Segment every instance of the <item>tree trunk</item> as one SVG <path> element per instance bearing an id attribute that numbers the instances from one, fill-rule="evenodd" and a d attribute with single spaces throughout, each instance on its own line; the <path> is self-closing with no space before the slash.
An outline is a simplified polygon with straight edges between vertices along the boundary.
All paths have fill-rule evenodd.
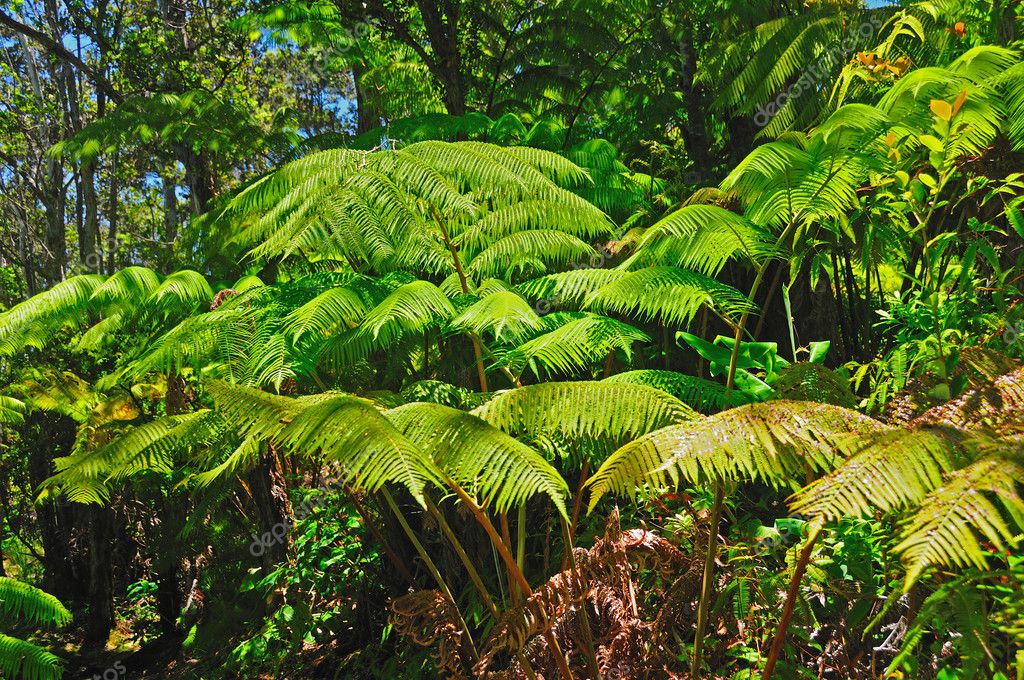
<path id="1" fill-rule="evenodd" d="M 444 2 L 444 12 L 435 0 L 420 0 L 418 3 L 434 57 L 427 65 L 443 87 L 445 104 L 448 114 L 459 117 L 466 113 L 466 95 L 465 76 L 462 71 L 462 60 L 459 48 L 459 2 Z"/>
<path id="2" fill-rule="evenodd" d="M 97 248 L 99 232 L 99 222 L 98 199 L 95 182 L 96 164 L 94 160 L 88 160 L 81 165 L 81 181 L 80 186 L 82 199 L 84 204 L 84 219 L 79 232 L 79 259 L 89 273 L 96 273 L 102 270 Z"/>
<path id="3" fill-rule="evenodd" d="M 71 553 L 70 528 L 66 522 L 71 518 L 67 512 L 62 512 L 57 501 L 48 500 L 37 505 L 36 512 L 43 550 L 44 589 L 65 601 L 78 597 L 82 591 L 74 570 Z M 40 411 L 34 411 L 28 416 L 25 430 L 26 436 L 35 439 L 30 443 L 29 474 L 32 487 L 36 488 L 53 473 L 53 459 L 70 453 L 74 442 L 77 428 L 74 421 L 64 416 Z"/>
<path id="4" fill-rule="evenodd" d="M 89 573 L 88 578 L 89 612 L 83 644 L 87 647 L 101 648 L 106 645 L 114 623 L 113 591 L 112 574 L 113 512 L 106 506 L 89 505 L 88 510 L 89 523 L 88 540 L 88 557 Z"/>
<path id="5" fill-rule="evenodd" d="M 252 502 L 256 516 L 259 536 L 269 536 L 271 540 L 265 542 L 263 551 L 260 556 L 264 573 L 268 573 L 287 557 L 291 537 L 290 526 L 291 509 L 284 477 L 279 462 L 277 452 L 272 445 L 262 447 L 260 464 L 248 474 L 248 485 L 252 495 Z"/>
<path id="6" fill-rule="evenodd" d="M 115 149 L 111 164 L 107 214 L 108 225 L 107 242 L 107 274 L 113 274 L 116 267 L 117 243 L 117 228 L 119 189 L 118 171 L 119 159 L 119 152 Z"/>
<path id="7" fill-rule="evenodd" d="M 682 42 L 682 61 L 680 83 L 680 88 L 684 95 L 687 118 L 687 123 L 684 134 L 684 141 L 687 153 L 701 175 L 701 180 L 706 180 L 704 176 L 711 170 L 710 147 L 706 126 L 703 88 L 695 83 L 697 64 L 693 30 L 690 29 Z"/>
<path id="8" fill-rule="evenodd" d="M 51 286 L 63 280 L 66 267 L 66 238 L 65 233 L 63 171 L 62 165 L 54 156 L 46 156 L 42 161 L 44 168 L 44 179 L 40 188 L 41 199 L 45 213 L 44 248 L 42 266 L 42 273 L 45 285 Z M 19 35 L 31 86 L 38 105 L 42 110 L 46 110 L 47 104 L 42 87 L 36 62 L 35 54 L 24 35 Z M 47 121 L 47 116 L 39 118 L 39 144 L 47 148 L 58 140 Z M 38 149 L 39 154 L 45 153 L 45 149 Z"/>
<path id="9" fill-rule="evenodd" d="M 179 536 L 186 520 L 187 498 L 181 494 L 174 494 L 171 489 L 164 489 L 158 515 L 160 523 L 158 550 L 154 563 L 157 585 L 156 599 L 161 631 L 165 636 L 176 636 L 178 632 L 177 620 L 182 610 L 183 600 L 178 578 L 181 559 L 180 540 Z M 184 381 L 173 368 L 167 376 L 167 388 L 165 398 L 165 412 L 170 416 L 186 413 L 187 407 Z"/>
<path id="10" fill-rule="evenodd" d="M 206 212 L 209 202 L 214 197 L 213 181 L 209 153 L 204 150 L 198 153 L 194 152 L 189 145 L 181 145 L 182 159 L 186 169 L 186 182 L 190 191 L 192 212 L 193 216 L 198 216 Z"/>
<path id="11" fill-rule="evenodd" d="M 361 134 L 374 129 L 380 126 L 380 114 L 371 103 L 367 101 L 361 82 L 364 70 L 362 64 L 357 63 L 353 65 L 352 72 L 354 87 L 356 96 L 357 112 L 357 134 Z"/>
<path id="12" fill-rule="evenodd" d="M 164 262 L 162 262 L 162 269 L 165 274 L 170 274 L 174 266 L 173 249 L 178 233 L 177 186 L 172 174 L 172 169 L 169 169 L 162 178 L 164 211 L 164 242 L 167 246 L 163 251 Z"/>

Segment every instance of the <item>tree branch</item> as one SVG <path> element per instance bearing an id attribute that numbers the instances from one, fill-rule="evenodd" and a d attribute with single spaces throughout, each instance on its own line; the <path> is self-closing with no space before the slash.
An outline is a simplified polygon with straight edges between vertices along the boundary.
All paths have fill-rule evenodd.
<path id="1" fill-rule="evenodd" d="M 124 102 L 124 97 L 109 81 L 61 44 L 46 34 L 17 20 L 0 9 L 0 27 L 5 27 L 36 42 L 49 52 L 72 65 L 84 74 L 93 82 L 97 89 L 102 91 L 112 100 L 119 103 Z"/>

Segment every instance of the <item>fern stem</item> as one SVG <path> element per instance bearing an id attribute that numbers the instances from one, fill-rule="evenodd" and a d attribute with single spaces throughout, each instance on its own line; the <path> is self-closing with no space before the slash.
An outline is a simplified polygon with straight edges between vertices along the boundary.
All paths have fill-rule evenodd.
<path id="1" fill-rule="evenodd" d="M 416 587 L 416 580 L 403 562 L 384 537 L 382 532 L 372 520 L 365 508 L 350 485 L 346 483 L 344 489 L 346 495 L 367 527 L 401 575 L 406 578 L 410 586 Z"/>
<path id="2" fill-rule="evenodd" d="M 473 498 L 459 485 L 453 480 L 449 478 L 445 481 L 470 511 L 485 531 L 504 562 L 509 572 L 526 598 L 532 597 L 533 591 L 526 580 L 524 575 L 517 565 L 510 551 L 503 541 L 494 525 Z M 545 626 L 544 638 L 548 645 L 563 680 L 574 680 L 563 653 L 549 626 Z"/>
<path id="3" fill-rule="evenodd" d="M 589 458 L 584 458 L 573 506 L 569 528 L 568 544 L 572 545 L 577 527 L 582 504 L 582 497 L 585 486 L 589 476 L 590 462 Z"/>
<path id="4" fill-rule="evenodd" d="M 527 522 L 526 507 L 525 503 L 518 508 L 517 519 L 517 564 L 525 576 L 526 545 L 527 531 Z"/>
<path id="5" fill-rule="evenodd" d="M 600 666 L 597 658 L 595 645 L 589 619 L 589 608 L 585 598 L 579 609 L 579 614 L 586 645 L 585 650 L 585 657 L 595 680 L 601 680 Z M 576 581 L 582 583 L 582 577 L 579 572 L 573 551 L 573 541 L 569 525 L 564 518 L 559 517 L 565 543 L 566 561 L 573 574 Z"/>
<path id="6" fill-rule="evenodd" d="M 436 565 L 430 557 L 413 531 L 388 490 L 382 487 L 381 493 L 389 507 L 395 515 L 407 536 L 436 582 L 442 593 L 451 604 L 459 617 L 459 621 L 465 641 L 465 646 L 471 657 L 474 665 L 478 663 L 479 657 L 467 624 L 454 598 L 448 585 L 440 573 Z"/>
<path id="7" fill-rule="evenodd" d="M 443 533 L 446 537 L 462 563 L 485 605 L 493 617 L 496 622 L 501 614 L 495 604 L 492 596 L 480 577 L 479 573 L 441 511 L 429 497 L 424 495 L 428 510 L 436 519 Z M 514 656 L 525 672 L 529 680 L 537 680 L 536 675 L 526 658 L 521 651 L 517 651 Z"/>
<path id="8" fill-rule="evenodd" d="M 799 587 L 808 564 L 815 544 L 822 530 L 822 523 L 815 523 L 810 530 L 804 546 L 800 554 L 788 588 L 787 597 L 774 640 L 768 656 L 762 676 L 762 680 L 770 680 L 785 641 L 788 628 L 799 593 Z"/>
<path id="9" fill-rule="evenodd" d="M 431 205 L 431 212 L 441 231 L 443 241 L 451 256 L 460 284 L 463 293 L 470 293 L 468 281 L 461 259 L 458 254 L 458 248 L 452 241 L 442 216 L 436 206 Z M 475 360 L 481 392 L 489 392 L 482 356 L 482 343 L 475 334 L 471 334 Z"/>
<path id="10" fill-rule="evenodd" d="M 718 543 L 718 532 L 724 499 L 724 482 L 716 479 L 715 492 L 715 497 L 709 529 L 709 534 L 703 573 L 701 593 L 698 608 L 695 637 L 690 677 L 696 679 L 700 670 L 703 643 L 714 586 L 714 574 Z"/>
<path id="11" fill-rule="evenodd" d="M 440 528 L 459 558 L 488 610 L 497 621 L 499 611 L 489 591 L 484 584 L 479 574 L 471 560 L 441 511 L 431 499 L 425 495 L 425 500 L 428 510 L 438 522 Z"/>
<path id="12" fill-rule="evenodd" d="M 512 546 L 511 537 L 507 513 L 501 512 L 499 515 L 502 541 L 511 554 Z M 522 596 L 521 591 L 517 588 L 517 584 L 510 571 L 508 575 L 509 583 L 510 600 L 513 604 L 517 604 L 520 600 Z M 522 572 L 521 567 L 517 560 L 517 568 Z"/>

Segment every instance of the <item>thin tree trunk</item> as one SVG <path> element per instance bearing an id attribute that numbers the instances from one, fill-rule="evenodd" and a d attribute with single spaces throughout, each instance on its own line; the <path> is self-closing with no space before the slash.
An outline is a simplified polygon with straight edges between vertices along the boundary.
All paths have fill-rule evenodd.
<path id="1" fill-rule="evenodd" d="M 89 647 L 101 648 L 106 645 L 114 622 L 111 546 L 113 539 L 113 512 L 106 506 L 89 505 L 88 510 L 89 525 L 88 538 L 88 553 L 89 575 L 88 579 L 89 613 L 86 628 L 84 644 Z"/>
<path id="2" fill-rule="evenodd" d="M 707 108 L 704 103 L 703 87 L 695 83 L 697 64 L 694 35 L 695 27 L 687 31 L 686 37 L 682 42 L 682 71 L 680 79 L 680 89 L 683 94 L 686 107 L 687 123 L 684 129 L 684 141 L 687 153 L 694 165 L 698 168 L 702 178 L 711 168 L 710 141 L 707 132 L 705 116 Z"/>
<path id="3" fill-rule="evenodd" d="M 108 274 L 113 274 L 116 268 L 118 208 L 119 190 L 118 170 L 119 160 L 119 151 L 115 149 L 111 164 L 107 213 L 108 226 L 107 239 L 107 261 L 106 268 Z"/>
<path id="4" fill-rule="evenodd" d="M 63 520 L 67 517 L 59 511 L 58 501 L 46 500 L 37 505 L 36 514 L 43 550 L 44 589 L 63 600 L 74 599 L 80 592 L 71 557 L 71 547 Z M 28 417 L 26 430 L 34 439 L 29 447 L 29 479 L 35 489 L 54 472 L 53 458 L 69 454 L 75 440 L 76 426 L 73 420 L 64 416 L 40 411 L 33 411 Z"/>
<path id="5" fill-rule="evenodd" d="M 81 167 L 81 180 L 80 185 L 82 200 L 84 207 L 84 218 L 79 231 L 79 259 L 89 273 L 95 273 L 102 270 L 101 262 L 98 257 L 97 244 L 99 233 L 99 205 L 95 182 L 96 164 L 95 160 L 86 160 Z"/>
<path id="6" fill-rule="evenodd" d="M 175 636 L 178 632 L 177 619 L 182 610 L 183 600 L 178 581 L 178 575 L 181 559 L 179 543 L 179 535 L 185 523 L 186 499 L 179 494 L 175 494 L 169 489 L 165 489 L 159 514 L 160 526 L 159 552 L 155 557 L 157 587 L 156 596 L 161 631 L 166 636 Z M 165 409 L 168 416 L 183 414 L 186 410 L 185 385 L 183 380 L 173 368 L 167 376 L 167 389 L 165 399 Z"/>

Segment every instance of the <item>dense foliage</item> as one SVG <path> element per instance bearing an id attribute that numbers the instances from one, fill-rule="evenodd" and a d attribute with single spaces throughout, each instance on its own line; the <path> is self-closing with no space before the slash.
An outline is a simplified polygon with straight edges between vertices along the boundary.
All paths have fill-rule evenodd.
<path id="1" fill-rule="evenodd" d="M 745 2 L 368 0 L 17 1 L 0 6 L 0 503 L 0 673 L 5 677 L 641 679 L 681 678 L 1024 678 L 1024 303 L 1024 4 L 1019 0 Z"/>

